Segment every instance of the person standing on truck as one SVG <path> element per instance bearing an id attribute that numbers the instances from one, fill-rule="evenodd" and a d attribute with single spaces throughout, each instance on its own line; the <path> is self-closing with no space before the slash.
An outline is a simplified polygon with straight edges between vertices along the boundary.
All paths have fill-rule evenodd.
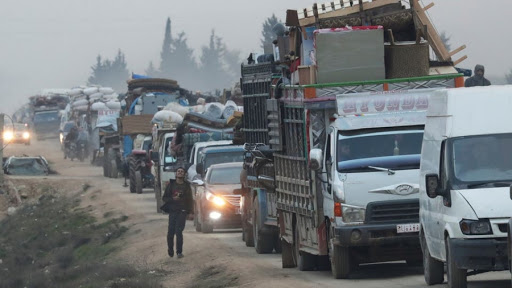
<path id="1" fill-rule="evenodd" d="M 474 74 L 476 74 L 474 76 L 467 79 L 466 79 L 465 83 L 465 87 L 486 86 L 490 86 L 491 82 L 487 79 L 484 77 L 485 69 L 483 65 L 479 64 L 475 66 Z"/>
<path id="2" fill-rule="evenodd" d="M 165 190 L 163 197 L 164 205 L 160 208 L 165 212 L 169 212 L 168 235 L 167 233 L 168 254 L 170 257 L 174 257 L 174 237 L 176 234 L 176 250 L 178 258 L 183 258 L 183 232 L 187 218 L 191 219 L 192 215 L 190 214 L 193 209 L 193 203 L 192 192 L 189 183 L 185 182 L 186 172 L 184 167 L 179 167 L 176 171 L 176 181 L 170 180 L 170 181 Z"/>

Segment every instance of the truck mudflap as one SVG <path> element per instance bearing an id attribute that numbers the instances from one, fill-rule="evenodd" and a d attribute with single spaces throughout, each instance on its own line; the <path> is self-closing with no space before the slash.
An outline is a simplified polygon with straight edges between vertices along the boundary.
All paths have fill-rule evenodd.
<path id="1" fill-rule="evenodd" d="M 404 233 L 397 233 L 397 224 L 382 224 L 364 225 L 338 227 L 334 229 L 334 239 L 333 244 L 344 247 L 349 247 L 354 251 L 359 263 L 368 263 L 406 260 L 419 261 L 422 255 L 418 232 Z"/>
<path id="2" fill-rule="evenodd" d="M 496 271 L 500 271 L 509 269 L 507 239 L 505 238 L 499 238 L 495 239 L 450 239 L 451 243 L 451 248 L 453 252 L 452 258 L 455 262 L 457 267 L 461 269 Z"/>

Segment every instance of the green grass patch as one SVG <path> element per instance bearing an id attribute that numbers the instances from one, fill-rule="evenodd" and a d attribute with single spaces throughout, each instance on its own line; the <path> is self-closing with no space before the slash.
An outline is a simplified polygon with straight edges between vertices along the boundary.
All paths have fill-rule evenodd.
<path id="1" fill-rule="evenodd" d="M 125 264 L 117 263 L 111 263 L 105 260 L 120 247 L 116 240 L 129 230 L 121 224 L 129 218 L 125 215 L 117 218 L 96 220 L 93 216 L 89 214 L 93 207 L 83 209 L 79 207 L 80 202 L 79 198 L 55 197 L 55 190 L 50 186 L 44 186 L 41 190 L 46 191 L 44 195 L 40 197 L 38 203 L 21 207 L 15 215 L 6 218 L 0 222 L 0 257 L 3 261 L 0 271 L 0 288 L 9 287 L 148 287 L 161 287 L 159 283 L 160 277 L 153 275 L 149 278 L 147 271 L 140 271 Z"/>

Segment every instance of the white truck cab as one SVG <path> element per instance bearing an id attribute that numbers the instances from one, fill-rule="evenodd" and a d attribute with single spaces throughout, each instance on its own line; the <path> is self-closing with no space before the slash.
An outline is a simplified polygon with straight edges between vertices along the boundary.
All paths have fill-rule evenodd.
<path id="1" fill-rule="evenodd" d="M 445 262 L 449 287 L 467 287 L 467 276 L 482 272 L 505 270 L 509 268 L 507 241 L 508 222 L 512 215 L 511 185 L 512 181 L 512 128 L 510 124 L 512 117 L 512 86 L 492 86 L 484 87 L 439 90 L 431 96 L 428 110 L 421 155 L 420 180 L 420 240 L 423 251 L 425 279 L 428 285 L 443 283 Z"/>

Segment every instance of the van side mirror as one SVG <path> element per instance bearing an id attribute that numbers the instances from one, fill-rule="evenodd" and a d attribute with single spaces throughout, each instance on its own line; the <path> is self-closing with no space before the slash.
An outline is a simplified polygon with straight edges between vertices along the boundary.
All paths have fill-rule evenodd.
<path id="1" fill-rule="evenodd" d="M 308 165 L 309 169 L 317 171 L 318 170 L 322 169 L 323 167 L 322 162 L 323 164 L 323 151 L 320 149 L 316 148 L 311 150 L 309 156 L 309 161 Z"/>
<path id="2" fill-rule="evenodd" d="M 426 184 L 426 192 L 429 198 L 435 198 L 440 195 L 439 190 L 439 176 L 436 174 L 429 174 L 425 176 Z"/>
<path id="3" fill-rule="evenodd" d="M 198 163 L 196 166 L 196 172 L 197 174 L 202 175 L 203 171 L 203 163 Z"/>
<path id="4" fill-rule="evenodd" d="M 159 162 L 159 152 L 155 151 L 151 151 L 150 156 L 152 161 L 156 163 Z"/>

